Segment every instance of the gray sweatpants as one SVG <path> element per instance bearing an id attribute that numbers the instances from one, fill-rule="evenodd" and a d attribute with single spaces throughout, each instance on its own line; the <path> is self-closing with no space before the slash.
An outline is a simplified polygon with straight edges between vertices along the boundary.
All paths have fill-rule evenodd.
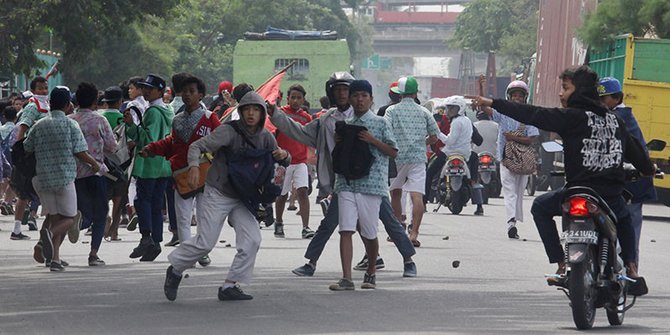
<path id="1" fill-rule="evenodd" d="M 260 246 L 261 238 L 259 226 L 255 218 L 240 200 L 227 197 L 215 188 L 206 185 L 204 191 L 197 203 L 196 217 L 198 222 L 196 235 L 187 241 L 181 243 L 167 258 L 176 271 L 182 272 L 194 266 L 196 262 L 211 251 L 217 243 L 226 218 L 229 217 L 236 235 L 236 248 L 237 252 L 230 267 L 229 272 L 226 278 L 231 281 L 246 283 L 251 279 L 256 258 Z"/>

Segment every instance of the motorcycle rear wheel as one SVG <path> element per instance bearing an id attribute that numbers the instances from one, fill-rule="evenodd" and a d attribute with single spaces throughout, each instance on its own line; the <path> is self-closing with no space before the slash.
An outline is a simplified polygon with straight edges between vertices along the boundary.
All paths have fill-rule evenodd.
<path id="1" fill-rule="evenodd" d="M 589 247 L 584 259 L 581 263 L 571 264 L 571 269 L 568 279 L 568 286 L 573 318 L 574 323 L 578 329 L 583 330 L 592 328 L 596 313 L 595 303 L 597 296 L 596 286 L 597 271 L 594 259 L 595 252 L 593 247 Z"/>
<path id="2" fill-rule="evenodd" d="M 454 191 L 449 189 L 450 194 L 450 198 L 447 206 L 452 213 L 452 214 L 456 215 L 460 214 L 462 210 L 467 199 L 463 191 L 468 189 L 464 186 L 458 191 Z"/>
<path id="3" fill-rule="evenodd" d="M 610 325 L 617 326 L 623 324 L 625 313 L 624 309 L 626 304 L 626 299 L 627 293 L 625 287 L 621 289 L 617 298 L 616 312 L 608 309 L 606 311 L 607 317 Z"/>

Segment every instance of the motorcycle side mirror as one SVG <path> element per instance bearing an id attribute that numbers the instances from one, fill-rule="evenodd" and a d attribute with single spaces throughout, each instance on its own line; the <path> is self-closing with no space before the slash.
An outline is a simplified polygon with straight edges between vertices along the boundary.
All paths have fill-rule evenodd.
<path id="1" fill-rule="evenodd" d="M 667 143 L 665 141 L 656 139 L 653 139 L 646 145 L 648 150 L 651 151 L 663 151 L 665 148 Z"/>
<path id="2" fill-rule="evenodd" d="M 563 146 L 559 143 L 555 141 L 547 141 L 549 142 L 544 142 L 541 144 L 543 149 L 547 152 L 549 153 L 562 152 L 563 150 Z"/>

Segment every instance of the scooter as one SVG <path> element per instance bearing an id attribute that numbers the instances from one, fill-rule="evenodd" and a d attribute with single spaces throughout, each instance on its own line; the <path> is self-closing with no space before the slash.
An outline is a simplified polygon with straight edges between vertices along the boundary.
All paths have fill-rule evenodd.
<path id="1" fill-rule="evenodd" d="M 479 163 L 478 168 L 479 180 L 484 189 L 482 191 L 483 199 L 483 203 L 487 205 L 489 197 L 497 197 L 500 195 L 501 185 L 498 174 L 496 161 L 492 153 L 486 152 L 482 152 L 478 154 Z"/>
<path id="2" fill-rule="evenodd" d="M 470 184 L 467 171 L 467 163 L 465 159 L 462 155 L 449 155 L 440 175 L 440 181 L 437 188 L 438 207 L 432 211 L 437 212 L 443 204 L 454 214 L 460 214 L 464 206 L 470 199 Z"/>
<path id="3" fill-rule="evenodd" d="M 636 300 L 636 296 L 631 303 L 627 305 L 627 291 L 630 284 L 637 281 L 628 277 L 622 260 L 619 256 L 620 248 L 618 244 L 616 227 L 617 217 L 597 192 L 590 188 L 581 186 L 565 188 L 562 204 L 562 241 L 565 251 L 566 274 L 562 275 L 546 275 L 556 278 L 556 283 L 569 298 L 574 322 L 578 329 L 590 329 L 593 325 L 597 308 L 605 308 L 610 325 L 621 325 L 624 320 L 625 312 L 632 308 Z M 639 177 L 639 173 L 634 170 L 626 170 L 628 181 Z M 554 144 L 545 146 L 545 150 L 562 150 L 562 146 Z M 564 172 L 555 172 L 551 175 L 564 175 Z M 655 178 L 664 178 L 661 171 Z"/>

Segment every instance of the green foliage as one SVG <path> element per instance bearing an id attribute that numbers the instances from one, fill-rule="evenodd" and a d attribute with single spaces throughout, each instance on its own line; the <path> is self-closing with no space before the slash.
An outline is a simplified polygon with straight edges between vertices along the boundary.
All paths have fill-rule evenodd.
<path id="1" fill-rule="evenodd" d="M 462 48 L 469 48 L 476 52 L 486 52 L 493 51 L 507 60 L 502 70 L 509 70 L 515 65 L 521 63 L 523 59 L 531 56 L 534 52 L 536 47 L 539 0 L 510 0 L 506 1 L 490 0 L 475 0 L 467 5 L 463 12 L 459 15 L 454 36 L 448 43 L 453 43 Z"/>
<path id="2" fill-rule="evenodd" d="M 149 72 L 161 74 L 167 79 L 175 72 L 190 72 L 202 78 L 211 92 L 221 80 L 232 78 L 232 54 L 235 43 L 247 31 L 263 32 L 269 26 L 300 30 L 337 30 L 342 38 L 348 38 L 352 48 L 358 36 L 342 10 L 338 0 L 225 0 L 172 0 L 150 1 L 116 0 L 3 0 L 3 8 L 14 8 L 10 11 L 0 13 L 0 73 L 27 73 L 39 63 L 33 53 L 36 48 L 47 49 L 48 30 L 53 31 L 54 50 L 64 53 L 60 68 L 67 85 L 74 85 L 80 81 L 92 81 L 102 88 L 116 84 L 134 75 L 143 75 Z"/>
<path id="3" fill-rule="evenodd" d="M 641 0 L 637 1 L 617 0 L 603 0 L 599 4 L 595 12 L 587 17 L 583 26 L 578 29 L 578 36 L 585 44 L 596 47 L 601 47 L 608 44 L 618 35 L 629 33 L 639 37 L 648 34 L 654 34 L 660 38 L 670 38 L 670 3 L 666 0 Z"/>

